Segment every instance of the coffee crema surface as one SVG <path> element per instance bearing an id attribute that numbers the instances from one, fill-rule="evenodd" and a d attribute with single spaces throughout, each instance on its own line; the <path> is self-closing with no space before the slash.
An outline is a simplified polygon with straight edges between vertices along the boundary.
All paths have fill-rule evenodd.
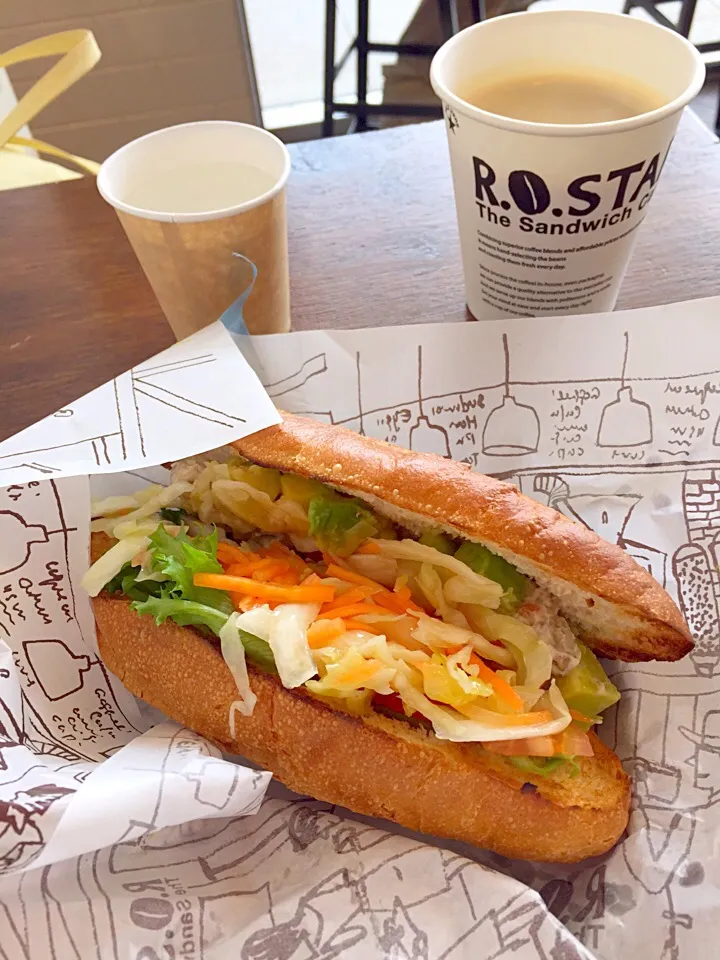
<path id="1" fill-rule="evenodd" d="M 457 94 L 469 104 L 496 115 L 529 122 L 555 124 L 592 124 L 616 121 L 644 114 L 660 107 L 665 101 L 659 92 L 637 81 L 609 72 L 593 72 L 585 70 L 561 71 L 548 66 L 547 70 L 517 71 L 500 77 L 496 75 L 480 75 L 458 86 Z"/>

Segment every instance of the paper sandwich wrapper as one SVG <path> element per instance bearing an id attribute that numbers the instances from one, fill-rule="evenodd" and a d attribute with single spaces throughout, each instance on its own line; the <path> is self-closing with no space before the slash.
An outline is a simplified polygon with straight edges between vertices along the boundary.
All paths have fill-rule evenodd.
<path id="1" fill-rule="evenodd" d="M 720 822 L 720 637 L 716 548 L 720 530 L 720 456 L 712 438 L 720 412 L 720 377 L 710 358 L 720 355 L 719 299 L 595 317 L 500 322 L 496 325 L 434 325 L 233 339 L 216 323 L 0 446 L 0 707 L 0 953 L 29 960 L 57 957 L 140 958 L 175 957 L 298 960 L 305 958 L 608 960 L 629 955 L 660 960 L 714 959 L 720 899 L 720 861 L 715 840 Z M 290 793 L 238 758 L 223 758 L 213 746 L 133 699 L 98 658 L 90 603 L 78 583 L 87 566 L 89 499 L 168 479 L 158 464 L 216 446 L 278 420 L 267 395 L 279 405 L 419 450 L 424 444 L 507 480 L 618 544 L 660 579 L 681 606 L 699 640 L 694 654 L 677 664 L 608 665 L 623 696 L 600 730 L 633 776 L 633 810 L 627 837 L 607 856 L 569 867 L 511 862 L 478 849 L 419 835 Z M 484 427 L 508 397 L 533 413 L 533 439 L 507 436 L 503 451 Z M 650 410 L 652 440 L 603 415 L 625 387 Z"/>

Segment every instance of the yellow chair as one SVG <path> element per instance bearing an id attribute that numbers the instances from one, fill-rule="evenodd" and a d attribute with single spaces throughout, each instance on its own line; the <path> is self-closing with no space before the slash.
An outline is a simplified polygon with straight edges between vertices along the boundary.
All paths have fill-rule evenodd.
<path id="1" fill-rule="evenodd" d="M 31 87 L 0 122 L 0 190 L 12 189 L 78 178 L 85 174 L 97 175 L 99 164 L 72 154 L 41 141 L 19 135 L 19 131 L 34 119 L 41 110 L 92 69 L 100 58 L 100 51 L 92 33 L 87 30 L 70 30 L 30 41 L 14 48 L 0 56 L 0 69 L 32 59 L 59 55 L 61 59 Z M 59 164 L 40 158 L 38 152 L 60 159 L 83 172 L 77 172 Z"/>

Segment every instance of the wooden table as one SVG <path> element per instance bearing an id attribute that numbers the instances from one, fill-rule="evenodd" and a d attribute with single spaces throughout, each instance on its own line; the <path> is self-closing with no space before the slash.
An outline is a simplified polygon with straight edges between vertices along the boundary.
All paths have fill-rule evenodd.
<path id="1" fill-rule="evenodd" d="M 288 192 L 293 322 L 296 329 L 464 320 L 466 313 L 444 126 L 439 122 L 292 146 L 294 168 Z M 172 335 L 112 211 L 98 196 L 93 181 L 84 180 L 0 193 L 0 440 L 5 438 L 171 344 Z M 638 242 L 620 295 L 619 308 L 637 307 L 720 294 L 720 146 L 694 116 L 686 113 Z"/>

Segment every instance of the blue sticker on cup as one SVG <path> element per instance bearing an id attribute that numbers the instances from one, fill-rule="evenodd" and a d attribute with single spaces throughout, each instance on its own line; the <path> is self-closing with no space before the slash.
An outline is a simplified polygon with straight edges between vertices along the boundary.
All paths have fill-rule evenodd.
<path id="1" fill-rule="evenodd" d="M 240 335 L 250 335 L 245 323 L 243 315 L 243 308 L 254 287 L 258 272 L 256 266 L 250 259 L 239 253 L 233 251 L 233 256 L 243 260 L 250 265 L 252 272 L 252 278 L 248 286 L 240 295 L 223 313 L 219 318 L 229 332 Z"/>

